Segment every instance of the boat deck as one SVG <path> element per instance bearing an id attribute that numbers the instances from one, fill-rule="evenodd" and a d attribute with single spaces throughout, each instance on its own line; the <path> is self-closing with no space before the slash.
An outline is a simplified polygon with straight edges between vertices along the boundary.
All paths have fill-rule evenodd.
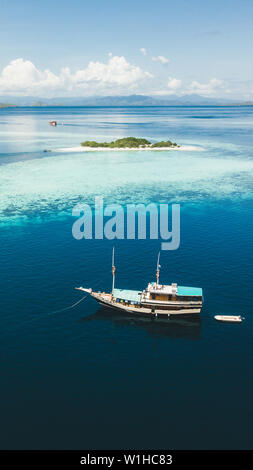
<path id="1" fill-rule="evenodd" d="M 92 292 L 91 294 L 96 300 L 102 304 L 109 306 L 113 308 L 137 314 L 142 314 L 154 316 L 182 315 L 189 314 L 196 314 L 200 313 L 202 305 L 194 305 L 194 303 L 188 302 L 184 303 L 184 307 L 180 308 L 182 303 L 180 302 L 173 302 L 173 304 L 166 306 L 166 309 L 159 308 L 157 305 L 153 307 L 144 306 L 139 304 L 128 304 L 121 302 L 114 301 L 111 294 L 105 293 Z"/>
<path id="2" fill-rule="evenodd" d="M 111 293 L 101 292 L 94 292 L 90 289 L 80 287 L 75 289 L 77 289 L 88 293 L 101 304 L 119 310 L 140 315 L 159 316 L 167 317 L 171 315 L 183 315 L 200 314 L 202 306 L 202 301 L 179 301 L 175 300 L 170 302 L 160 302 L 156 301 L 153 305 L 152 301 L 146 305 L 140 302 L 140 297 L 140 293 L 136 291 L 115 290 L 114 293 L 119 292 L 125 292 L 125 294 L 129 293 L 126 301 L 113 296 Z"/>

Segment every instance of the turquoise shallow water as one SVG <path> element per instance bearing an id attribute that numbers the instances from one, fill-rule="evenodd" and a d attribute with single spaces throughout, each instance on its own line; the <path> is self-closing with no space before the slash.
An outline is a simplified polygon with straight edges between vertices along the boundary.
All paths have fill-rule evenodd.
<path id="1" fill-rule="evenodd" d="M 1 336 L 1 448 L 251 448 L 252 396 L 252 305 L 251 298 L 253 249 L 252 238 L 253 221 L 252 188 L 253 168 L 252 147 L 253 107 L 177 107 L 169 108 L 30 108 L 0 110 L 0 197 L 1 250 L 0 254 Z M 106 202 L 179 202 L 181 206 L 181 244 L 178 251 L 161 253 L 161 281 L 200 286 L 204 289 L 205 303 L 200 321 L 153 321 L 124 317 L 102 309 L 90 298 L 72 310 L 53 314 L 49 313 L 74 303 L 81 297 L 73 288 L 81 284 L 100 289 L 111 289 L 111 241 L 103 240 L 77 241 L 72 238 L 72 207 L 75 202 L 94 202 L 94 195 L 102 195 Z M 116 240 L 117 287 L 142 289 L 154 276 L 160 240 Z M 169 152 L 61 153 L 59 148 L 78 146 L 81 140 L 91 139 L 104 140 L 128 135 L 141 136 L 158 140 L 168 138 L 179 143 L 200 146 L 203 150 L 189 152 Z M 212 316 L 219 313 L 243 314 L 247 319 L 240 325 L 224 325 L 215 322 Z M 62 124 L 52 129 L 47 122 L 54 118 Z"/>
<path id="2" fill-rule="evenodd" d="M 251 154 L 251 130 L 253 123 L 251 108 L 229 108 L 127 108 L 123 109 L 111 108 L 107 109 L 93 108 L 66 108 L 7 110 L 2 110 L 0 154 L 1 171 L 0 176 L 1 193 L 0 212 L 0 223 L 24 221 L 26 217 L 33 219 L 42 215 L 48 217 L 60 212 L 68 213 L 74 202 L 84 201 L 92 203 L 95 194 L 104 196 L 105 202 L 148 202 L 152 201 L 179 202 L 252 198 L 253 161 Z M 106 140 L 131 134 L 142 135 L 157 141 L 169 137 L 179 143 L 199 146 L 199 151 L 143 152 L 115 152 L 83 153 L 59 152 L 59 148 L 78 146 L 83 139 Z M 48 121 L 52 115 L 60 122 L 57 128 L 49 127 Z"/>

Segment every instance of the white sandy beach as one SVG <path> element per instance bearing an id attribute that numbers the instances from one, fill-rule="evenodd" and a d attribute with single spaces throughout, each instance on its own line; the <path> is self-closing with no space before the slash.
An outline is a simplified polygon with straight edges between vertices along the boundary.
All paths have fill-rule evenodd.
<path id="1" fill-rule="evenodd" d="M 129 147 L 123 148 L 118 148 L 96 147 L 89 147 L 81 146 L 62 148 L 56 149 L 56 151 L 61 152 L 103 152 L 136 151 L 200 151 L 204 150 L 203 148 L 196 146 L 187 145 L 183 145 L 179 147 L 156 147 L 152 148 L 152 147 L 128 148 Z"/>

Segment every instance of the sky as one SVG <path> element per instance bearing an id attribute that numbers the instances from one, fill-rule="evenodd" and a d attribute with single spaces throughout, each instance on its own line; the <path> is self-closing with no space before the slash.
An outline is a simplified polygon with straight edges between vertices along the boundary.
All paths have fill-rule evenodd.
<path id="1" fill-rule="evenodd" d="M 128 95 L 139 94 L 163 97 L 197 94 L 205 97 L 248 100 L 253 99 L 253 66 L 252 55 L 253 33 L 253 0 L 247 0 L 116 0 L 0 0 L 0 96 L 14 95 L 43 97 Z"/>

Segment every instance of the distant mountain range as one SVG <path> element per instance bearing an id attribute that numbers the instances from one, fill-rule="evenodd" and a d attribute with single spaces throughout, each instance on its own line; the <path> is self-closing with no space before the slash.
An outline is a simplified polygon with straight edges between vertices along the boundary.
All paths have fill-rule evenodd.
<path id="1" fill-rule="evenodd" d="M 253 105 L 253 102 L 242 102 L 235 100 L 208 98 L 193 94 L 180 97 L 176 95 L 171 95 L 167 97 L 163 97 L 139 95 L 117 96 L 104 96 L 82 97 L 71 97 L 49 98 L 40 98 L 29 96 L 0 96 L 0 107 L 17 106 L 180 106 L 193 105 L 197 106 L 206 105 Z"/>

